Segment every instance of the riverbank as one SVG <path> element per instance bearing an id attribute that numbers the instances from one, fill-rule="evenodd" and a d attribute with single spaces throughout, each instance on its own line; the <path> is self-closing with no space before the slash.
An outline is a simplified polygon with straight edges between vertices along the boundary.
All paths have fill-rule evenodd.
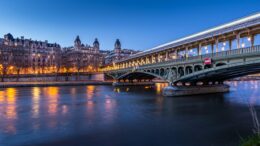
<path id="1" fill-rule="evenodd" d="M 112 85 L 112 82 L 108 81 L 96 81 L 93 80 L 89 81 L 60 81 L 54 82 L 56 81 L 48 82 L 1 82 L 0 84 L 0 88 L 4 88 L 17 87 L 38 87 L 55 86 L 73 86 L 90 85 Z"/>

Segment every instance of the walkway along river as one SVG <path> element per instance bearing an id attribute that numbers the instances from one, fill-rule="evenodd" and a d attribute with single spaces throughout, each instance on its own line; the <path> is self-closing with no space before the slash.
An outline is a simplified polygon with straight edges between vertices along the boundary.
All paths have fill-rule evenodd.
<path id="1" fill-rule="evenodd" d="M 256 81 L 249 81 L 241 82 L 235 81 L 229 83 L 231 92 L 226 93 L 169 98 L 161 96 L 161 91 L 165 84 L 156 84 L 156 86 L 120 87 L 115 87 L 107 85 L 100 85 L 49 87 L 36 87 L 10 88 L 0 89 L 0 146 L 6 146 L 65 145 L 72 145 L 133 146 L 131 145 L 142 146 L 146 145 L 153 146 L 170 146 L 174 145 L 189 146 L 193 145 L 206 146 L 222 145 L 237 146 L 242 137 L 246 137 L 251 134 L 253 125 L 247 104 L 255 105 L 257 112 L 260 113 L 260 82 Z"/>

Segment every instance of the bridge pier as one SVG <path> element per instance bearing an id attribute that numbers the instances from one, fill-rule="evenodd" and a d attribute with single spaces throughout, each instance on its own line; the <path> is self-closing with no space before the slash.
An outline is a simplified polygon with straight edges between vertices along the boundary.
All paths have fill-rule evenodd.
<path id="1" fill-rule="evenodd" d="M 167 97 L 183 96 L 192 95 L 206 94 L 215 93 L 221 93 L 228 92 L 229 90 L 229 86 L 224 84 L 222 83 L 224 82 L 215 82 L 211 84 L 208 81 L 207 84 L 199 85 L 198 84 L 196 85 L 193 83 L 192 83 L 188 86 L 186 85 L 185 87 L 185 83 L 181 85 L 181 86 L 177 84 L 173 84 L 168 86 L 164 88 L 162 94 Z"/>

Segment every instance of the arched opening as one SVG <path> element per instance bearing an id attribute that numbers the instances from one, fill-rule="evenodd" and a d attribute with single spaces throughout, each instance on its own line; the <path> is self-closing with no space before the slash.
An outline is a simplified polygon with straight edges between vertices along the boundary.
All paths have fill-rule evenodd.
<path id="1" fill-rule="evenodd" d="M 155 73 L 154 68 L 153 70 L 152 68 L 151 73 Z"/>
<path id="2" fill-rule="evenodd" d="M 160 76 L 164 76 L 165 72 L 163 68 L 161 68 L 160 71 Z"/>
<path id="3" fill-rule="evenodd" d="M 179 67 L 178 69 L 178 73 L 180 77 L 183 76 L 184 76 L 184 71 L 183 67 Z"/>
<path id="4" fill-rule="evenodd" d="M 147 72 L 152 72 L 149 70 L 147 70 Z"/>
<path id="5" fill-rule="evenodd" d="M 200 65 L 195 65 L 194 70 L 195 72 L 198 71 L 202 70 L 202 66 Z"/>
<path id="6" fill-rule="evenodd" d="M 189 74 L 193 72 L 192 67 L 191 66 L 187 66 L 185 70 L 186 74 Z"/>
<path id="7" fill-rule="evenodd" d="M 159 75 L 159 69 L 156 69 L 155 74 Z"/>

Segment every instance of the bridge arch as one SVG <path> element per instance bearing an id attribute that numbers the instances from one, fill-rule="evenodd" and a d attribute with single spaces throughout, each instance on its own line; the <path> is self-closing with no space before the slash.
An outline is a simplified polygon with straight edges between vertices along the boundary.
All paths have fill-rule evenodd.
<path id="1" fill-rule="evenodd" d="M 195 72 L 199 71 L 203 69 L 202 65 L 196 64 L 198 65 L 194 65 L 194 72 Z"/>
<path id="2" fill-rule="evenodd" d="M 164 76 L 165 72 L 165 69 L 163 68 L 161 68 L 159 74 L 160 76 Z"/>
<path id="3" fill-rule="evenodd" d="M 193 72 L 193 67 L 191 66 L 186 66 L 185 69 L 185 74 L 189 74 Z"/>
<path id="4" fill-rule="evenodd" d="M 174 81 L 175 83 L 180 82 L 191 82 L 195 83 L 199 81 L 219 81 L 221 82 L 230 79 L 247 75 L 258 73 L 260 72 L 260 60 L 253 60 L 255 61 L 242 62 L 229 64 L 225 64 L 225 62 L 219 63 L 221 67 L 216 67 L 218 68 L 202 71 L 198 71 L 191 74 L 186 75 L 181 77 Z"/>
<path id="5" fill-rule="evenodd" d="M 184 67 L 180 66 L 182 67 L 178 67 L 178 73 L 180 77 L 183 76 L 184 76 L 185 72 L 184 71 Z"/>

